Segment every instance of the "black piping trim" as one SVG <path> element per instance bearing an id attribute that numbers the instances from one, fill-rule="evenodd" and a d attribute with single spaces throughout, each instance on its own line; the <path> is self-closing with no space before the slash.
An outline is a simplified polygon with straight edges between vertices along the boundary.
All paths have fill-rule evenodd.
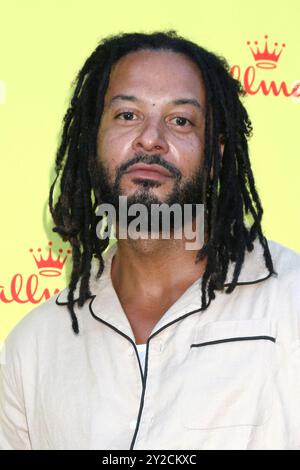
<path id="1" fill-rule="evenodd" d="M 91 308 L 92 301 L 96 298 L 96 294 L 91 296 L 86 299 L 91 301 L 89 305 L 89 309 L 92 315 L 96 320 L 100 321 L 114 330 L 119 333 L 131 342 L 133 345 L 138 359 L 142 382 L 143 384 L 144 378 L 142 368 L 139 357 L 135 342 L 132 339 L 112 325 L 106 322 L 94 314 Z M 65 306 L 69 303 L 68 302 L 64 302 L 58 303 L 58 298 L 60 294 L 59 293 L 57 297 L 55 300 L 56 304 L 60 306 Z M 80 299 L 74 299 L 74 302 L 78 301 Z"/>
<path id="2" fill-rule="evenodd" d="M 60 296 L 62 292 L 61 292 L 59 293 L 58 294 L 55 300 L 55 301 L 58 306 L 63 306 L 68 304 L 67 300 L 66 302 L 59 302 L 59 296 Z M 92 299 L 97 296 L 94 294 L 87 298 L 87 300 Z M 75 301 L 73 302 L 76 302 L 80 299 L 78 298 L 73 300 Z"/>
<path id="3" fill-rule="evenodd" d="M 275 343 L 276 342 L 276 338 L 269 336 L 250 336 L 248 337 L 241 337 L 229 338 L 217 340 L 206 342 L 196 344 L 192 344 L 191 343 L 190 348 L 195 347 L 201 347 L 209 345 L 218 344 L 222 343 L 239 341 L 256 340 L 269 340 Z"/>
<path id="4" fill-rule="evenodd" d="M 142 383 L 142 392 L 136 427 L 135 429 L 130 447 L 130 450 L 133 450 L 136 439 L 138 432 L 143 409 L 144 404 L 144 400 L 146 389 L 147 378 L 148 368 L 148 356 L 149 344 L 150 340 L 162 331 L 173 324 L 195 313 L 197 313 L 203 310 L 203 306 L 185 314 L 168 323 L 162 327 L 150 336 L 148 338 L 146 345 L 144 376 L 143 373 L 139 357 L 135 342 L 128 336 L 109 323 L 103 320 L 95 314 L 92 309 L 92 304 L 97 294 L 90 296 L 91 300 L 89 305 L 89 309 L 92 316 L 97 320 L 101 322 L 107 326 L 111 328 L 129 341 L 133 346 L 136 352 L 140 370 Z M 249 285 L 261 282 L 271 277 L 272 273 L 270 273 L 264 278 L 247 282 L 237 282 L 237 285 Z M 69 302 L 59 303 L 57 302 L 60 292 L 56 299 L 56 305 L 67 305 Z M 206 308 L 206 309 L 210 306 L 211 301 L 210 299 Z M 224 286 L 229 286 L 231 283 L 225 283 Z M 75 302 L 79 299 L 74 299 Z"/>
<path id="5" fill-rule="evenodd" d="M 272 272 L 268 272 L 270 273 L 265 277 L 260 279 L 258 279 L 251 281 L 245 281 L 237 282 L 237 285 L 250 285 L 263 282 L 264 281 L 271 277 L 273 273 Z M 231 283 L 224 283 L 224 287 L 228 287 Z"/>
<path id="6" fill-rule="evenodd" d="M 144 386 L 144 377 L 140 361 L 139 356 L 135 342 L 127 335 L 114 326 L 95 315 L 92 309 L 92 304 L 96 295 L 92 300 L 89 305 L 89 309 L 93 318 L 94 318 L 112 329 L 128 340 L 134 347 L 138 360 L 140 372 L 141 374 L 142 386 Z"/>
<path id="7" fill-rule="evenodd" d="M 142 380 L 142 392 L 136 427 L 134 433 L 130 447 L 130 450 L 133 450 L 139 428 L 141 418 L 144 404 L 144 399 L 146 390 L 146 386 L 148 370 L 148 359 L 149 343 L 151 339 L 157 335 L 162 331 L 173 324 L 195 313 L 199 312 L 204 309 L 201 307 L 185 314 L 178 318 L 177 318 L 163 326 L 158 330 L 148 337 L 146 344 L 145 365 L 144 372 L 144 376 L 143 374 L 135 342 L 132 339 L 109 323 L 103 320 L 94 313 L 92 309 L 92 304 L 94 299 L 93 298 L 89 305 L 89 309 L 93 317 L 97 320 L 110 327 L 115 331 L 119 333 L 129 341 L 134 347 L 138 358 Z M 211 302 L 210 300 L 207 307 L 207 309 Z"/>
<path id="8" fill-rule="evenodd" d="M 259 279 L 258 279 L 251 281 L 247 281 L 237 282 L 237 285 L 250 285 L 263 282 L 264 281 L 271 277 L 273 273 L 269 273 L 266 277 Z M 67 302 L 58 302 L 59 295 L 63 292 L 59 292 L 57 296 L 55 301 L 57 305 L 61 306 L 66 305 L 69 303 Z M 91 299 L 95 299 L 93 298 L 96 297 L 96 294 L 94 294 L 87 298 L 87 300 Z M 224 287 L 226 287 L 230 286 L 230 283 L 224 283 Z M 80 299 L 78 298 L 73 300 L 76 302 Z"/>

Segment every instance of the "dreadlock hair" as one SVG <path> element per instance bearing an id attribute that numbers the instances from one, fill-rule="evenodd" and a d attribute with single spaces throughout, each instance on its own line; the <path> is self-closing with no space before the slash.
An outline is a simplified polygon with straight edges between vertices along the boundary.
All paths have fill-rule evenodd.
<path id="1" fill-rule="evenodd" d="M 178 35 L 175 30 L 165 32 L 143 33 L 125 33 L 109 36 L 102 40 L 84 64 L 73 83 L 75 89 L 63 121 L 62 137 L 57 151 L 55 164 L 56 176 L 49 193 L 49 208 L 55 224 L 53 231 L 58 233 L 64 241 L 69 241 L 72 247 L 73 261 L 68 293 L 68 309 L 70 313 L 74 333 L 79 334 L 78 322 L 74 310 L 74 291 L 80 279 L 78 306 L 83 306 L 86 300 L 91 297 L 90 286 L 90 273 L 93 256 L 99 260 L 99 267 L 96 278 L 100 277 L 104 268 L 103 253 L 108 246 L 109 239 L 100 239 L 96 234 L 96 225 L 100 218 L 95 215 L 96 208 L 101 202 L 97 186 L 94 182 L 97 155 L 96 141 L 112 66 L 122 57 L 131 52 L 142 50 L 167 50 L 184 54 L 196 64 L 201 72 L 206 91 L 205 136 L 202 200 L 204 204 L 208 237 L 203 246 L 197 253 L 196 262 L 206 257 L 207 261 L 201 288 L 202 309 L 207 308 L 211 300 L 215 298 L 215 290 L 224 290 L 226 277 L 230 261 L 234 263 L 233 277 L 225 292 L 231 293 L 236 286 L 244 260 L 246 250 L 252 251 L 254 239 L 258 238 L 262 246 L 266 266 L 271 274 L 275 274 L 269 249 L 261 227 L 263 210 L 256 188 L 249 158 L 247 138 L 252 135 L 252 124 L 239 97 L 246 94 L 240 82 L 231 76 L 229 66 L 225 59 Z M 57 202 L 53 208 L 53 190 L 60 174 L 60 192 Z M 220 135 L 224 145 L 223 158 L 220 152 Z M 245 219 L 251 219 L 250 223 L 245 223 Z"/>

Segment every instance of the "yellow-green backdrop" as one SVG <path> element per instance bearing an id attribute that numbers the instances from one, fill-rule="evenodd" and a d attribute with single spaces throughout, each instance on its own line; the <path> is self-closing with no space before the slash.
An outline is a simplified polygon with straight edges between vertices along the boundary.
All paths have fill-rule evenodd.
<path id="1" fill-rule="evenodd" d="M 51 232 L 51 224 L 47 206 L 48 189 L 53 176 L 53 164 L 63 116 L 69 100 L 71 83 L 83 62 L 104 36 L 117 32 L 175 29 L 179 33 L 217 53 L 225 56 L 243 82 L 248 72 L 248 86 L 250 93 L 245 100 L 254 128 L 250 149 L 257 185 L 265 211 L 263 226 L 268 237 L 300 252 L 299 230 L 300 226 L 298 200 L 300 180 L 299 141 L 300 88 L 296 91 L 296 85 L 300 80 L 299 48 L 300 44 L 299 13 L 300 8 L 297 0 L 281 2 L 254 0 L 246 3 L 234 0 L 208 2 L 199 0 L 153 0 L 149 1 L 131 0 L 84 0 L 8 0 L 2 2 L 0 8 L 0 105 L 1 203 L 0 340 L 4 339 L 13 326 L 27 313 L 56 290 L 65 287 L 70 266 L 70 258 L 66 261 L 59 276 L 45 276 L 33 256 L 47 255 L 48 241 L 53 242 L 54 261 L 62 248 L 64 253 L 69 247 Z M 275 68 L 258 68 L 259 58 L 253 56 L 250 46 L 264 51 L 264 35 L 268 35 L 269 53 L 277 42 L 275 55 L 282 51 L 280 57 L 274 58 Z"/>

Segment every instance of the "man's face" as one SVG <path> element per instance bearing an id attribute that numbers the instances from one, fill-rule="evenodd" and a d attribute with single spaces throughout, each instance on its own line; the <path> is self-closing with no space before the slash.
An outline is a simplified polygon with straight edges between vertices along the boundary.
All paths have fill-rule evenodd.
<path id="1" fill-rule="evenodd" d="M 105 97 L 104 107 L 97 138 L 97 147 L 100 181 L 102 181 L 102 202 L 110 202 L 116 206 L 119 195 L 127 196 L 129 204 L 138 202 L 148 205 L 154 203 L 200 203 L 201 191 L 201 173 L 204 151 L 205 91 L 200 71 L 194 63 L 185 55 L 169 51 L 144 50 L 131 53 L 120 59 L 112 68 L 109 84 Z"/>

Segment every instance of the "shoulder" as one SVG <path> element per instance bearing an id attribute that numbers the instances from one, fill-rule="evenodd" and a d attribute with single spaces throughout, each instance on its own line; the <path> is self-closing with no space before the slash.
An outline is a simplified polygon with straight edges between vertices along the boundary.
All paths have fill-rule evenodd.
<path id="1" fill-rule="evenodd" d="M 268 244 L 273 262 L 274 268 L 278 275 L 278 280 L 283 282 L 287 281 L 289 282 L 294 280 L 300 282 L 300 254 L 292 249 L 272 240 L 268 240 Z"/>
<path id="2" fill-rule="evenodd" d="M 268 240 L 268 244 L 272 255 L 278 262 L 281 262 L 286 265 L 292 264 L 290 265 L 300 266 L 300 253 L 299 253 L 292 249 L 277 242 L 273 240 Z"/>
<path id="3" fill-rule="evenodd" d="M 55 342 L 62 336 L 67 336 L 72 334 L 71 321 L 66 305 L 59 305 L 57 302 L 59 295 L 66 293 L 67 288 L 54 295 L 44 302 L 31 310 L 14 326 L 4 341 L 6 354 L 8 357 L 13 356 L 28 358 L 34 355 L 42 344 L 45 348 L 50 342 Z"/>
<path id="4" fill-rule="evenodd" d="M 51 346 L 59 342 L 67 344 L 68 341 L 73 342 L 75 336 L 81 337 L 85 330 L 86 324 L 86 318 L 89 311 L 89 306 L 91 299 L 87 299 L 82 307 L 78 307 L 77 301 L 79 297 L 80 280 L 78 280 L 74 293 L 74 298 L 75 302 L 74 309 L 79 325 L 79 335 L 75 335 L 72 328 L 71 316 L 67 306 L 68 300 L 69 287 L 67 287 L 30 311 L 19 321 L 6 338 L 5 343 L 9 347 L 14 348 L 21 347 L 23 350 L 27 348 L 33 351 L 33 346 L 36 345 L 45 349 L 46 345 Z M 98 280 L 96 275 L 99 267 L 98 260 L 93 260 L 91 270 L 90 284 L 91 298 L 99 292 L 108 279 L 108 273 L 106 269 Z M 116 248 L 107 251 L 104 255 L 104 261 L 110 260 L 115 252 Z"/>
<path id="5" fill-rule="evenodd" d="M 285 344 L 298 344 L 300 336 L 300 257 L 299 253 L 276 242 L 272 241 L 268 241 L 269 246 L 275 270 L 277 274 L 270 283 L 270 288 L 266 300 L 273 317 L 277 319 L 278 323 L 278 339 Z"/>

